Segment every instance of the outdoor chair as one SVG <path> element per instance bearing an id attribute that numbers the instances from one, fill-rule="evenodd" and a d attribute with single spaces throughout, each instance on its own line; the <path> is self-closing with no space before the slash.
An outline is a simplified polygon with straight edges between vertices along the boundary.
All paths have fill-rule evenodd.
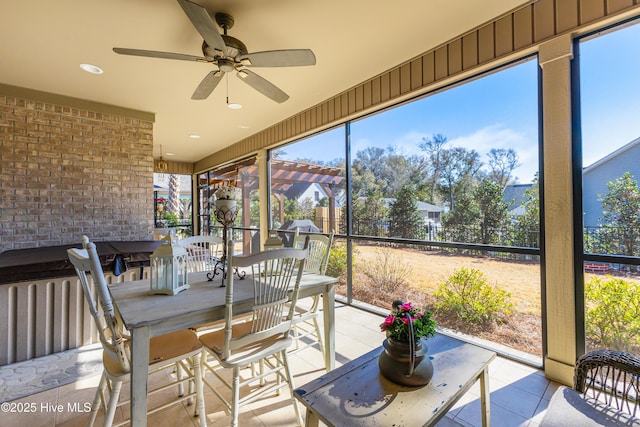
<path id="1" fill-rule="evenodd" d="M 640 427 L 640 358 L 634 355 L 620 351 L 602 350 L 595 350 L 584 355 L 577 361 L 574 373 L 574 388 L 560 387 L 554 394 L 539 426 L 555 427 L 578 426 L 582 427 L 599 426 L 617 426 Z"/>
<path id="2" fill-rule="evenodd" d="M 217 262 L 219 261 L 222 255 L 222 246 L 223 242 L 222 237 L 206 235 L 198 235 L 180 239 L 178 243 L 185 248 L 187 252 L 188 266 L 189 272 L 202 272 L 213 271 Z"/>
<path id="3" fill-rule="evenodd" d="M 324 348 L 322 335 L 319 320 L 320 315 L 319 311 L 320 299 L 321 295 L 317 295 L 307 298 L 311 300 L 308 304 L 296 305 L 296 312 L 293 319 L 293 327 L 292 331 L 295 341 L 295 348 L 289 353 L 295 353 L 309 347 L 314 346 L 317 341 L 321 353 L 324 353 Z M 332 242 L 333 244 L 334 233 L 332 232 L 328 235 L 318 234 L 300 235 L 297 228 L 296 233 L 293 239 L 293 247 L 297 249 L 301 249 L 305 247 L 305 243 L 308 238 L 308 253 L 304 268 L 305 272 L 320 274 L 324 275 L 326 273 Z"/>
<path id="4" fill-rule="evenodd" d="M 307 251 L 288 248 L 267 251 L 245 256 L 229 256 L 230 266 L 245 268 L 250 272 L 245 280 L 235 283 L 233 273 L 226 276 L 226 303 L 224 328 L 199 336 L 204 346 L 202 361 L 206 372 L 210 371 L 225 386 L 231 391 L 231 399 L 225 398 L 225 393 L 205 377 L 204 381 L 222 402 L 225 408 L 231 415 L 230 426 L 237 427 L 240 406 L 253 402 L 271 392 L 279 393 L 281 388 L 288 384 L 297 422 L 300 426 L 301 416 L 293 392 L 294 387 L 287 357 L 287 349 L 292 343 L 290 331 Z M 253 286 L 253 296 L 248 319 L 237 320 L 234 316 L 237 310 L 234 301 L 234 287 L 238 287 L 236 294 L 242 286 Z M 220 371 L 226 368 L 233 370 L 231 383 Z M 251 367 L 248 378 L 241 378 L 241 369 Z M 233 242 L 229 240 L 229 255 Z M 254 369 L 254 364 L 258 364 L 259 370 Z M 209 363 L 208 355 L 213 357 Z"/>
<path id="5" fill-rule="evenodd" d="M 124 328 L 112 302 L 95 246 L 87 237 L 83 236 L 83 249 L 72 248 L 67 251 L 69 259 L 75 268 L 91 313 L 95 323 L 103 349 L 103 372 L 93 401 L 88 425 L 94 425 L 99 409 L 104 405 L 105 411 L 103 426 L 112 426 L 117 406 L 122 406 L 129 401 L 118 402 L 123 383 L 130 380 L 131 365 L 130 360 L 130 337 L 123 332 Z M 175 367 L 177 380 L 169 384 L 164 384 L 149 392 L 149 394 L 159 392 L 178 385 L 178 396 L 169 403 L 154 408 L 147 413 L 151 414 L 186 399 L 190 405 L 195 396 L 196 404 L 194 410 L 194 416 L 200 415 L 200 426 L 206 426 L 206 419 L 200 359 L 202 345 L 191 330 L 182 330 L 150 339 L 149 370 L 150 374 L 164 371 Z M 184 382 L 189 384 L 189 392 L 184 394 Z M 93 280 L 93 287 L 90 282 L 87 271 Z M 114 425 L 127 424 L 127 420 Z"/>

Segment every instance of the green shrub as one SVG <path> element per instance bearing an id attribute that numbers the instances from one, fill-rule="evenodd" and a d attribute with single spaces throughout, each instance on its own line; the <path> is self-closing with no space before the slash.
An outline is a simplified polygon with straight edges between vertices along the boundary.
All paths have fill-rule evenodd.
<path id="1" fill-rule="evenodd" d="M 179 218 L 177 214 L 172 212 L 165 212 L 164 216 L 163 217 L 165 221 L 166 219 L 168 227 L 169 226 L 175 226 L 179 224 Z"/>
<path id="2" fill-rule="evenodd" d="M 346 245 L 339 243 L 334 243 L 332 246 L 329 257 L 326 273 L 329 276 L 338 278 L 342 277 L 346 274 L 347 264 L 347 252 Z"/>
<path id="3" fill-rule="evenodd" d="M 444 283 L 440 285 L 434 296 L 436 300 L 435 306 L 436 310 L 444 313 L 456 315 L 466 321 L 475 325 L 479 325 L 487 322 L 500 321 L 511 312 L 513 305 L 509 302 L 510 294 L 505 290 L 489 285 L 486 278 L 482 272 L 476 269 L 462 268 L 454 271 L 453 275 Z"/>
<path id="4" fill-rule="evenodd" d="M 594 276 L 585 286 L 585 300 L 586 306 L 585 319 L 587 335 L 590 339 L 597 341 L 605 348 L 627 351 L 632 351 L 640 346 L 640 284 L 609 276 L 605 279 Z"/>

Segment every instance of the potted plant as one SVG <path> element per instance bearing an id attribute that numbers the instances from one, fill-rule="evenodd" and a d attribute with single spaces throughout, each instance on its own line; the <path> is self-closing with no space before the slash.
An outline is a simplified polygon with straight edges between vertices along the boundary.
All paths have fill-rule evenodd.
<path id="1" fill-rule="evenodd" d="M 237 203 L 237 199 L 239 196 L 239 188 L 233 186 L 225 185 L 216 189 L 214 193 L 215 199 L 215 203 L 217 208 L 225 207 L 228 209 L 232 209 L 236 207 Z"/>
<path id="2" fill-rule="evenodd" d="M 158 212 L 162 213 L 164 211 L 164 207 L 166 200 L 163 198 L 161 197 L 156 199 L 156 208 Z"/>
<path id="3" fill-rule="evenodd" d="M 433 375 L 433 366 L 430 359 L 426 356 L 428 346 L 421 340 L 435 336 L 437 324 L 432 318 L 432 312 L 425 310 L 421 311 L 409 302 L 404 303 L 396 299 L 392 305 L 393 309 L 380 326 L 382 332 L 386 333 L 386 338 L 383 343 L 384 349 L 379 358 L 379 364 L 381 372 L 387 379 L 400 384 L 414 386 L 420 386 L 428 384 Z"/>

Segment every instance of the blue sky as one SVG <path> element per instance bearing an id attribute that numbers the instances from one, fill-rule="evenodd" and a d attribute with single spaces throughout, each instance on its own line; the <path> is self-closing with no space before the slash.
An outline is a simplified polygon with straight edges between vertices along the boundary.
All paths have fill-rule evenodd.
<path id="1" fill-rule="evenodd" d="M 533 58 L 529 60 L 396 108 L 353 122 L 351 128 L 352 155 L 367 147 L 394 147 L 403 154 L 419 154 L 418 144 L 424 139 L 438 133 L 447 137 L 450 147 L 460 146 L 479 151 L 482 161 L 487 162 L 486 154 L 492 148 L 513 148 L 518 154 L 520 165 L 514 174 L 521 183 L 531 182 L 538 167 L 537 61 Z M 636 25 L 582 42 L 580 47 L 582 112 L 584 165 L 588 165 L 634 139 L 640 137 L 640 58 L 640 25 Z M 327 161 L 343 157 L 344 147 L 344 129 L 340 128 L 314 137 L 300 143 L 284 147 L 287 159 L 308 158 Z"/>
<path id="2" fill-rule="evenodd" d="M 588 166 L 612 151 L 640 137 L 640 52 L 640 22 L 632 26 L 585 41 L 580 46 L 582 119 L 583 165 Z"/>

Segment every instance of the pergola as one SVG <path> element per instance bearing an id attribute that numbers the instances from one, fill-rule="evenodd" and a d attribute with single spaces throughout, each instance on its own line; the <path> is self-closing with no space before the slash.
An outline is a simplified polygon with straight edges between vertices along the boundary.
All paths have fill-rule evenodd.
<path id="1" fill-rule="evenodd" d="M 336 230 L 336 196 L 342 187 L 344 170 L 340 168 L 320 165 L 306 162 L 272 159 L 270 165 L 271 194 L 278 200 L 279 221 L 284 223 L 284 209 L 285 193 L 293 184 L 300 183 L 316 184 L 320 186 L 327 196 L 329 201 L 329 226 L 330 230 Z M 259 170 L 254 157 L 213 170 L 208 183 L 209 189 L 214 190 L 220 186 L 231 183 L 241 189 L 241 201 L 242 211 L 241 226 L 250 227 L 250 191 L 257 189 L 259 184 Z"/>

